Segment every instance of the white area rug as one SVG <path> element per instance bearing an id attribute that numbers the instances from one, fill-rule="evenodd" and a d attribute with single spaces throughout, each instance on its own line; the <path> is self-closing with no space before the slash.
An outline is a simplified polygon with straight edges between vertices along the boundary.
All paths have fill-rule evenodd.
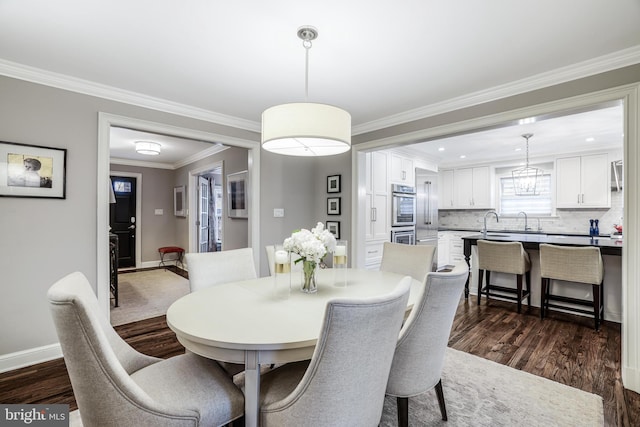
<path id="1" fill-rule="evenodd" d="M 185 278 L 165 269 L 158 269 L 129 273 L 119 274 L 119 307 L 111 307 L 111 324 L 115 326 L 153 317 L 164 315 L 171 304 L 182 296 L 189 294 L 189 282 Z"/>
<path id="2" fill-rule="evenodd" d="M 446 355 L 442 381 L 448 417 L 448 422 L 442 421 L 435 391 L 431 391 L 409 399 L 409 426 L 488 426 L 495 427 L 500 426 L 511 427 L 515 426 L 540 427 L 562 426 L 573 427 L 603 426 L 604 422 L 603 400 L 600 396 L 583 391 L 475 356 L 449 348 Z M 380 427 L 397 426 L 396 398 L 387 397 Z"/>

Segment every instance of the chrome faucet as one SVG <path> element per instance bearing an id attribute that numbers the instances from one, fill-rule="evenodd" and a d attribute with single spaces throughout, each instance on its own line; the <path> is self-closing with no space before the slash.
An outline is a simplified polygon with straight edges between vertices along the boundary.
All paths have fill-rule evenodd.
<path id="1" fill-rule="evenodd" d="M 528 227 L 528 218 L 526 212 L 522 211 L 520 211 L 517 215 L 523 214 L 524 216 L 524 231 L 526 231 L 530 230 L 530 227 Z"/>
<path id="2" fill-rule="evenodd" d="M 496 219 L 496 222 L 499 222 L 499 217 L 496 211 L 495 210 L 491 210 L 486 213 L 484 217 L 484 224 L 483 233 L 486 238 L 487 230 L 487 217 L 491 214 L 495 215 Z"/>

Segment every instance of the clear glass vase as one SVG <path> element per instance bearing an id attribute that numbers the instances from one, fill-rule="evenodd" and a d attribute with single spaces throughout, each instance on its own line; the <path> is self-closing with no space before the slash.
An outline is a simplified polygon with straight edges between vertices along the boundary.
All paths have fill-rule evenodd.
<path id="1" fill-rule="evenodd" d="M 304 260 L 303 263 L 303 281 L 301 291 L 307 293 L 314 293 L 317 291 L 316 276 L 317 263 L 310 261 Z"/>

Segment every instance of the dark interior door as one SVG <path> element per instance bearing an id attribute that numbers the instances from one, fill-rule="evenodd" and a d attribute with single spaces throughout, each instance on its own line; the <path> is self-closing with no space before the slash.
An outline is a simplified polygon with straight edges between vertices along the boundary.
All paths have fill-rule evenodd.
<path id="1" fill-rule="evenodd" d="M 116 202 L 110 205 L 110 222 L 111 232 L 118 236 L 118 247 L 119 251 L 118 264 L 119 268 L 135 267 L 135 242 L 136 216 L 136 178 L 131 177 L 111 176 Z"/>

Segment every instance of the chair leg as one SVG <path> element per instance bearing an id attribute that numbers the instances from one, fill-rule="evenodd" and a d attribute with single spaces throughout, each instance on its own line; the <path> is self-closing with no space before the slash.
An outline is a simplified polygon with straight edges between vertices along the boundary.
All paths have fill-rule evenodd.
<path id="1" fill-rule="evenodd" d="M 600 285 L 592 284 L 593 302 L 594 312 L 595 330 L 597 331 L 599 330 L 600 320 L 600 308 L 601 304 L 600 297 Z"/>
<path id="2" fill-rule="evenodd" d="M 487 304 L 488 304 L 490 297 L 490 283 L 491 271 L 487 270 L 486 269 L 485 276 L 485 282 L 486 294 Z"/>
<path id="3" fill-rule="evenodd" d="M 443 421 L 448 421 L 446 409 L 442 385 L 442 381 L 441 380 L 436 384 L 435 388 L 438 401 Z"/>
<path id="4" fill-rule="evenodd" d="M 399 427 L 408 427 L 408 397 L 397 397 L 397 402 L 398 424 Z"/>
<path id="5" fill-rule="evenodd" d="M 528 309 L 530 309 L 531 305 L 531 274 L 530 270 L 525 273 L 526 282 L 526 286 L 527 298 Z"/>
<path id="6" fill-rule="evenodd" d="M 541 293 L 540 314 L 540 318 L 544 320 L 545 314 L 545 308 L 544 306 L 546 298 L 547 290 L 547 279 L 545 278 L 541 278 Z"/>
<path id="7" fill-rule="evenodd" d="M 516 275 L 517 281 L 517 312 L 521 314 L 521 309 L 523 294 L 523 275 L 519 274 Z"/>
<path id="8" fill-rule="evenodd" d="M 481 293 L 482 287 L 482 283 L 484 274 L 484 270 L 479 270 L 478 273 L 478 282 L 477 301 L 477 305 L 480 305 L 481 301 L 481 297 L 482 291 Z"/>

